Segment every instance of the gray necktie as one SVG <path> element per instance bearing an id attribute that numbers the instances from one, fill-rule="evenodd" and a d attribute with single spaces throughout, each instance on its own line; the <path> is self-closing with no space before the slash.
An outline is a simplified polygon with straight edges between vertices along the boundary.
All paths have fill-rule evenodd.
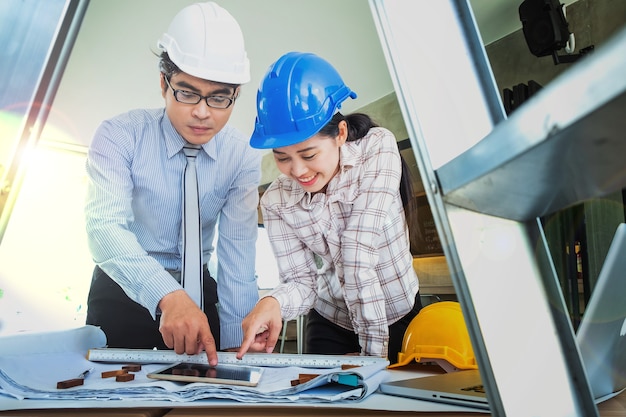
<path id="1" fill-rule="evenodd" d="M 201 234 L 197 178 L 196 171 L 196 157 L 200 150 L 200 146 L 191 144 L 186 144 L 183 149 L 187 159 L 187 163 L 183 177 L 183 216 L 182 227 L 183 249 L 181 276 L 181 283 L 188 294 L 196 303 L 203 310 L 203 284 Z"/>

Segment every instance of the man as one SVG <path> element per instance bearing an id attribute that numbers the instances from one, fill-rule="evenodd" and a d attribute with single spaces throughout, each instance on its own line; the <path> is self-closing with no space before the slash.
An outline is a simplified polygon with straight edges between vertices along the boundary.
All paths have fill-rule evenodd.
<path id="1" fill-rule="evenodd" d="M 205 349 L 210 364 L 217 364 L 217 349 L 237 350 L 242 340 L 241 321 L 258 300 L 254 264 L 261 154 L 249 147 L 247 138 L 227 124 L 242 85 L 250 80 L 249 64 L 240 27 L 228 12 L 213 2 L 188 5 L 176 15 L 158 44 L 162 51 L 160 57 L 160 82 L 165 109 L 134 110 L 103 122 L 96 132 L 89 151 L 87 165 L 89 184 L 86 212 L 89 246 L 96 265 L 88 298 L 87 324 L 100 326 L 106 335 L 108 347 L 147 348 L 172 348 L 178 353 L 195 354 Z M 183 251 L 182 231 L 183 195 L 182 179 L 187 162 L 184 148 L 201 147 L 195 159 L 199 192 L 204 290 L 204 312 L 181 285 L 181 270 Z M 217 281 L 211 277 L 206 266 L 213 252 L 212 244 L 216 231 L 218 260 Z"/>

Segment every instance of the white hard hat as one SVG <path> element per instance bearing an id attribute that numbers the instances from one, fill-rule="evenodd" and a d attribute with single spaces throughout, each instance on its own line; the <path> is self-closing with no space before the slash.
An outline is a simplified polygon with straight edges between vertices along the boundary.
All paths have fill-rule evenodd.
<path id="1" fill-rule="evenodd" d="M 167 31 L 158 41 L 157 46 L 168 53 L 171 60 L 184 72 L 196 77 L 217 82 L 236 84 L 243 84 L 250 81 L 250 74 L 249 61 L 245 50 L 243 35 L 239 25 L 229 12 L 213 2 L 205 2 L 190 5 L 181 10 L 173 19 Z"/>

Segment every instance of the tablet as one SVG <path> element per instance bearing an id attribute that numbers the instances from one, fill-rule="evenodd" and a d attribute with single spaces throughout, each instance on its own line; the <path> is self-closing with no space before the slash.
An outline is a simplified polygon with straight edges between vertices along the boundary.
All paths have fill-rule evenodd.
<path id="1" fill-rule="evenodd" d="M 211 366 L 207 364 L 187 363 L 177 363 L 158 370 L 147 375 L 148 378 L 182 382 L 200 382 L 218 384 L 253 386 L 257 385 L 262 374 L 262 368 L 258 367 L 243 365 L 233 365 L 219 364 L 215 366 Z"/>

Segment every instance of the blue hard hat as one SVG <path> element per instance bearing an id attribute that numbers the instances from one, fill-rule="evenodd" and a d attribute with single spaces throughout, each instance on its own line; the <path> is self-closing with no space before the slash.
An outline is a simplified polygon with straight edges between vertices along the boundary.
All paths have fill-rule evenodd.
<path id="1" fill-rule="evenodd" d="M 279 58 L 267 71 L 257 92 L 257 114 L 254 131 L 250 140 L 250 145 L 255 148 L 265 149 L 282 147 L 299 143 L 318 133 L 329 121 L 347 98 L 356 98 L 356 93 L 346 86 L 336 69 L 324 59 L 312 53 L 289 52 Z"/>

